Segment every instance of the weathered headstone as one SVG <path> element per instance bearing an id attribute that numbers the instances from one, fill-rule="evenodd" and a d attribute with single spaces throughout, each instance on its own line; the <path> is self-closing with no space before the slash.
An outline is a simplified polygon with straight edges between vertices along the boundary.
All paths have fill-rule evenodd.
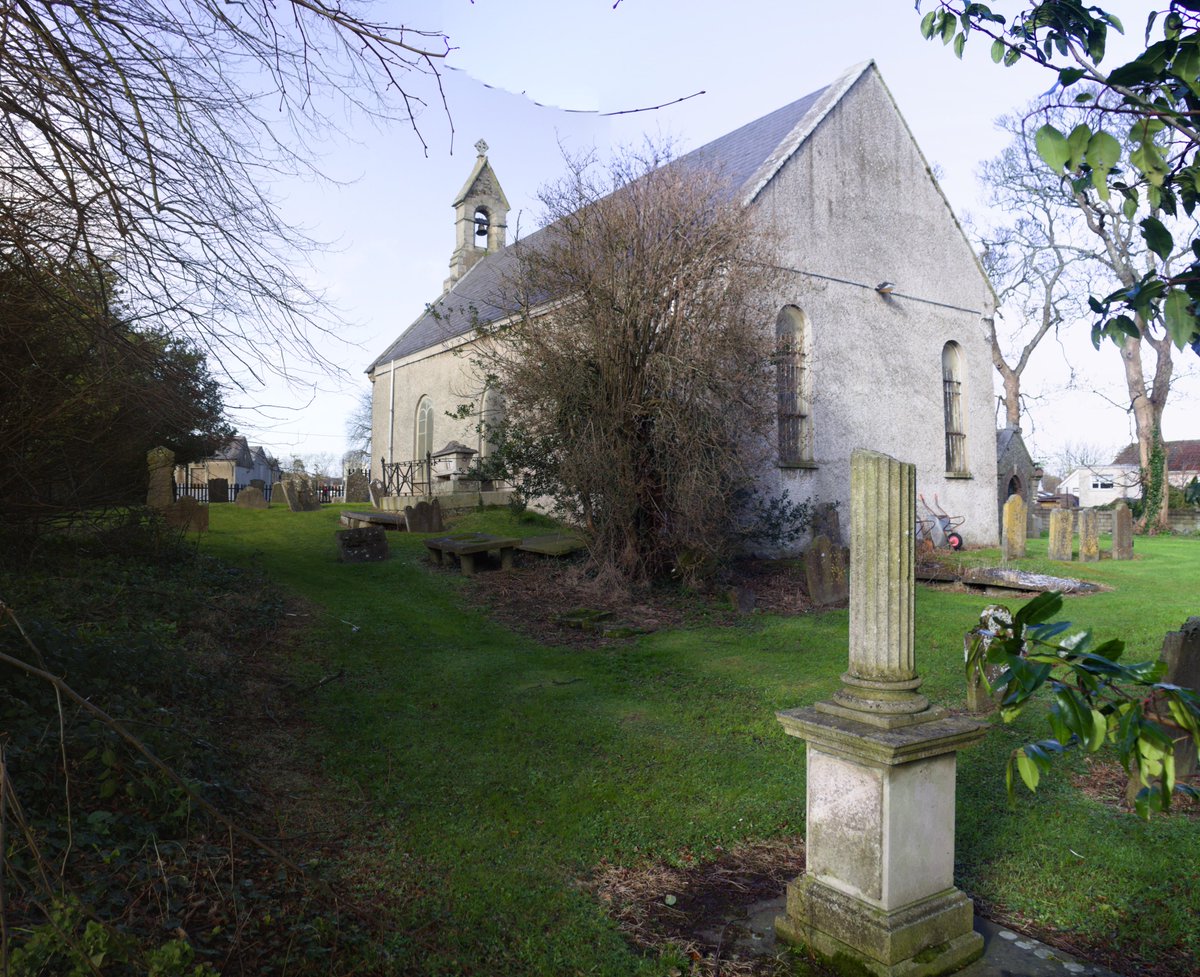
<path id="1" fill-rule="evenodd" d="M 179 529 L 186 533 L 195 533 L 206 532 L 209 527 L 209 510 L 207 506 L 202 505 L 190 496 L 183 496 L 163 510 L 164 520 L 169 527 Z"/>
<path id="2" fill-rule="evenodd" d="M 812 521 L 812 528 L 814 540 L 820 536 L 825 536 L 833 546 L 839 548 L 843 546 L 843 540 L 837 503 L 831 502 L 818 505 L 815 510 Z"/>
<path id="3" fill-rule="evenodd" d="M 147 495 L 147 506 L 163 511 L 174 503 L 174 454 L 170 449 L 160 446 L 147 452 L 147 462 L 149 473 L 149 483 Z"/>
<path id="4" fill-rule="evenodd" d="M 1048 550 L 1047 554 L 1049 559 L 1064 562 L 1070 562 L 1073 558 L 1073 512 L 1068 509 L 1053 509 L 1050 514 Z"/>
<path id="5" fill-rule="evenodd" d="M 249 485 L 252 487 L 256 488 L 265 493 L 266 489 L 266 482 L 262 479 L 256 478 L 250 480 Z"/>
<path id="6" fill-rule="evenodd" d="M 386 559 L 389 554 L 388 544 L 385 531 L 381 525 L 337 531 L 335 534 L 339 550 L 339 561 L 347 563 L 359 563 L 380 561 Z"/>
<path id="7" fill-rule="evenodd" d="M 849 581 L 847 569 L 847 552 L 843 547 L 835 545 L 827 536 L 819 535 L 805 552 L 803 558 L 808 595 L 817 606 L 837 606 L 845 603 L 849 595 Z"/>
<path id="8" fill-rule="evenodd" d="M 1097 562 L 1100 558 L 1098 523 L 1098 512 L 1092 508 L 1080 509 L 1078 514 L 1079 530 L 1079 562 Z"/>
<path id="9" fill-rule="evenodd" d="M 299 488 L 296 482 L 289 480 L 284 480 L 277 484 L 276 488 L 282 491 L 284 499 L 288 506 L 290 511 L 295 512 L 304 511 L 301 502 Z"/>
<path id="10" fill-rule="evenodd" d="M 378 479 L 373 479 L 368 484 L 369 502 L 376 508 L 381 508 L 382 504 L 382 500 L 386 494 L 384 483 Z"/>
<path id="11" fill-rule="evenodd" d="M 1003 506 L 1002 533 L 1002 548 L 1003 558 L 1007 560 L 1023 558 L 1026 554 L 1027 522 L 1027 507 L 1023 498 L 1017 494 L 1012 494 Z"/>
<path id="12" fill-rule="evenodd" d="M 435 499 L 431 502 L 420 501 L 414 506 L 405 506 L 404 513 L 408 531 L 418 533 L 441 532 L 444 528 L 439 500 Z"/>
<path id="13" fill-rule="evenodd" d="M 221 478 L 208 479 L 208 500 L 209 504 L 229 503 L 229 483 L 227 479 Z"/>
<path id="14" fill-rule="evenodd" d="M 1200 617 L 1189 617 L 1178 632 L 1168 632 L 1165 636 L 1160 657 L 1167 667 L 1161 681 L 1200 693 Z M 1168 731 L 1174 741 L 1175 775 L 1176 781 L 1195 776 L 1200 770 L 1195 743 L 1188 732 L 1177 725 L 1167 708 L 1161 706 L 1154 719 Z M 1131 803 L 1141 787 L 1136 771 L 1131 773 L 1127 789 L 1127 797 Z"/>
<path id="15" fill-rule="evenodd" d="M 1133 535 L 1133 521 L 1132 514 L 1125 502 L 1119 501 L 1113 509 L 1112 556 L 1114 560 L 1132 560 L 1134 540 Z"/>
<path id="16" fill-rule="evenodd" d="M 981 640 L 984 653 L 996 637 L 1011 637 L 1012 615 L 1008 609 L 1000 605 L 988 605 L 981 614 L 978 628 L 967 634 L 964 640 L 964 661 L 968 656 L 976 636 Z M 967 678 L 967 708 L 974 713 L 990 713 L 997 708 L 1001 694 L 989 694 L 977 671 L 972 671 Z M 993 686 L 1006 669 L 1004 665 L 985 663 L 983 667 L 988 682 Z"/>
<path id="17" fill-rule="evenodd" d="M 269 508 L 269 504 L 266 499 L 263 491 L 259 488 L 250 486 L 241 490 L 238 494 L 235 500 L 235 505 L 245 508 L 258 509 L 265 509 Z"/>
<path id="18" fill-rule="evenodd" d="M 344 501 L 348 503 L 364 503 L 370 501 L 367 473 L 361 470 L 352 470 L 346 475 Z"/>
<path id="19" fill-rule="evenodd" d="M 316 511 L 320 509 L 320 504 L 314 500 L 309 482 L 306 478 L 299 477 L 286 479 L 279 483 L 290 510 L 294 512 Z"/>
<path id="20" fill-rule="evenodd" d="M 915 467 L 874 452 L 855 451 L 851 461 L 850 664 L 832 701 L 776 714 L 787 732 L 807 741 L 806 872 L 788 886 L 786 911 L 774 924 L 781 940 L 804 944 L 824 959 L 838 960 L 840 972 L 917 976 L 948 973 L 966 965 L 983 953 L 983 938 L 974 932 L 972 902 L 953 885 L 956 751 L 980 739 L 987 727 L 932 706 L 920 693 L 914 650 Z"/>

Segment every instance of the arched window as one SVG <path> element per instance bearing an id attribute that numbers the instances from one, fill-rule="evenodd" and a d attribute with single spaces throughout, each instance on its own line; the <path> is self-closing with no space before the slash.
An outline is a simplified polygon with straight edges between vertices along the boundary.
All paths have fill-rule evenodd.
<path id="1" fill-rule="evenodd" d="M 783 465 L 805 465 L 813 462 L 813 429 L 811 411 L 811 333 L 806 316 L 799 308 L 790 305 L 783 308 L 777 317 L 775 361 L 776 367 L 779 463 Z"/>
<path id="2" fill-rule="evenodd" d="M 947 474 L 964 474 L 968 473 L 967 462 L 966 439 L 963 406 L 961 350 L 957 343 L 950 341 L 943 346 L 942 359 L 946 469 Z"/>
<path id="3" fill-rule="evenodd" d="M 490 387 L 484 392 L 481 404 L 480 419 L 481 424 L 479 451 L 481 459 L 491 456 L 495 449 L 495 430 L 502 422 L 504 418 L 504 405 L 502 393 L 494 388 Z"/>
<path id="4" fill-rule="evenodd" d="M 423 396 L 419 401 L 416 414 L 415 439 L 415 459 L 423 465 L 427 457 L 433 450 L 433 429 L 434 413 L 432 403 L 429 397 Z"/>

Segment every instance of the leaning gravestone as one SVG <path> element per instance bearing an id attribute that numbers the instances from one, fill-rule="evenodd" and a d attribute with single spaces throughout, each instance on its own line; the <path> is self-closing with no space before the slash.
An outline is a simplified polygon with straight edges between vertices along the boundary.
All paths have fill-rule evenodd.
<path id="1" fill-rule="evenodd" d="M 844 604 L 849 598 L 849 582 L 847 568 L 847 553 L 844 548 L 834 545 L 828 537 L 819 535 L 805 553 L 803 557 L 808 595 L 817 606 L 834 606 Z"/>
<path id="2" fill-rule="evenodd" d="M 1200 617 L 1190 617 L 1179 631 L 1166 633 L 1162 648 L 1161 659 L 1166 665 L 1166 672 L 1159 681 L 1200 692 Z M 1159 706 L 1153 718 L 1166 729 L 1174 742 L 1175 777 L 1178 782 L 1195 775 L 1200 771 L 1195 742 L 1187 731 L 1176 724 L 1168 709 Z M 1131 771 L 1127 789 L 1127 798 L 1131 803 L 1142 786 L 1135 769 Z"/>
<path id="3" fill-rule="evenodd" d="M 291 480 L 278 482 L 277 488 L 281 489 L 285 500 L 290 511 L 295 512 L 304 511 L 301 502 L 298 484 Z"/>
<path id="4" fill-rule="evenodd" d="M 290 511 L 297 512 L 318 511 L 321 505 L 314 500 L 310 484 L 308 480 L 304 478 L 285 479 L 281 484 Z"/>
<path id="5" fill-rule="evenodd" d="M 346 563 L 355 563 L 376 562 L 386 559 L 389 554 L 388 544 L 385 531 L 382 526 L 370 526 L 339 531 L 335 533 L 339 550 L 339 561 Z"/>
<path id="6" fill-rule="evenodd" d="M 169 527 L 179 529 L 186 533 L 197 533 L 206 532 L 209 527 L 209 510 L 207 506 L 202 505 L 190 496 L 185 496 L 168 506 L 163 512 L 164 518 Z"/>
<path id="7" fill-rule="evenodd" d="M 385 486 L 382 481 L 378 479 L 373 479 L 368 484 L 368 493 L 370 503 L 376 508 L 381 508 L 383 499 L 386 494 Z"/>
<path id="8" fill-rule="evenodd" d="M 1027 522 L 1027 507 L 1023 498 L 1017 494 L 1012 494 L 1003 506 L 1002 535 L 1002 552 L 1004 560 L 1020 559 L 1026 555 Z"/>
<path id="9" fill-rule="evenodd" d="M 1133 524 L 1132 513 L 1124 501 L 1117 503 L 1113 510 L 1113 541 L 1112 556 L 1114 560 L 1131 560 L 1133 556 Z"/>
<path id="10" fill-rule="evenodd" d="M 818 537 L 825 536 L 834 547 L 842 547 L 843 541 L 837 504 L 830 502 L 819 505 L 814 512 L 812 524 L 814 540 Z"/>
<path id="11" fill-rule="evenodd" d="M 1079 562 L 1097 562 L 1100 558 L 1098 523 L 1098 512 L 1092 508 L 1079 510 Z"/>
<path id="12" fill-rule="evenodd" d="M 368 489 L 368 478 L 366 473 L 360 470 L 348 472 L 345 483 L 344 501 L 348 503 L 363 503 L 371 501 Z"/>
<path id="13" fill-rule="evenodd" d="M 788 886 L 785 914 L 775 920 L 775 934 L 784 941 L 803 944 L 845 972 L 914 976 L 952 973 L 983 954 L 983 938 L 973 930 L 972 902 L 953 886 L 956 752 L 983 737 L 987 726 L 932 705 L 918 690 L 921 684 L 915 663 L 914 598 L 916 467 L 878 453 L 858 450 L 851 458 L 849 662 L 839 692 L 817 705 L 776 713 L 786 732 L 807 741 L 806 871 Z"/>
<path id="14" fill-rule="evenodd" d="M 1070 562 L 1073 557 L 1073 512 L 1068 509 L 1054 509 L 1050 514 L 1048 553 L 1048 559 L 1065 562 Z"/>
<path id="15" fill-rule="evenodd" d="M 234 504 L 239 507 L 255 509 L 268 509 L 269 505 L 262 490 L 258 487 L 250 486 L 241 490 L 236 497 Z"/>
<path id="16" fill-rule="evenodd" d="M 208 498 L 209 504 L 227 503 L 230 501 L 229 496 L 229 483 L 227 479 L 220 478 L 208 479 Z"/>
<path id="17" fill-rule="evenodd" d="M 147 495 L 147 504 L 151 509 L 166 510 L 174 501 L 174 453 L 169 449 L 160 446 L 149 451 L 147 455 L 147 463 L 149 471 L 149 483 Z"/>

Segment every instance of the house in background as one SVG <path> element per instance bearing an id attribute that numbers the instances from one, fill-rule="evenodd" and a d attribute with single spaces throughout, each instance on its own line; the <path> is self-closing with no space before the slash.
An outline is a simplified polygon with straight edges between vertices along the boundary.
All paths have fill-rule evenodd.
<path id="1" fill-rule="evenodd" d="M 1102 506 L 1120 499 L 1136 499 L 1141 497 L 1141 481 L 1138 444 L 1134 443 L 1127 446 L 1118 453 L 1111 464 L 1076 468 L 1063 479 L 1058 490 L 1060 494 L 1070 494 L 1078 498 L 1078 504 L 1082 507 Z M 1166 441 L 1168 484 L 1183 489 L 1194 478 L 1200 477 L 1200 440 Z"/>
<path id="2" fill-rule="evenodd" d="M 260 446 L 251 446 L 244 436 L 237 435 L 233 437 L 208 459 L 185 466 L 177 466 L 175 477 L 177 484 L 205 484 L 212 479 L 224 479 L 232 486 L 247 486 L 255 479 L 260 479 L 268 486 L 280 480 L 281 470 L 279 463 Z"/>
<path id="3" fill-rule="evenodd" d="M 762 326 L 788 354 L 777 358 L 778 444 L 759 484 L 766 494 L 839 502 L 848 518 L 850 453 L 859 447 L 880 451 L 917 466 L 917 490 L 963 520 L 967 543 L 992 544 L 998 540 L 997 444 L 992 409 L 992 364 L 979 319 L 991 313 L 995 298 L 975 255 L 873 62 L 855 67 L 832 83 L 680 158 L 677 165 L 709 168 L 724 178 L 761 225 L 777 234 L 786 281 L 780 293 L 764 297 L 778 313 Z M 507 203 L 481 141 L 475 166 L 454 202 L 456 239 L 445 289 L 415 321 L 367 368 L 373 387 L 372 436 L 376 454 L 390 463 L 418 463 L 452 441 L 486 455 L 477 421 L 500 416 L 503 407 L 471 369 L 469 349 L 477 322 L 499 325 L 516 310 L 504 302 L 502 284 L 512 276 L 521 244 L 505 246 Z M 475 416 L 452 420 L 446 415 L 466 402 Z"/>

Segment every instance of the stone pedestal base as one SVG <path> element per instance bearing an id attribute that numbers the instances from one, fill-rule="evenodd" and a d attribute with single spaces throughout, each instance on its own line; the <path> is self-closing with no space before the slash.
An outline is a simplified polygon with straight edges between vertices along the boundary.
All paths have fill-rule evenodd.
<path id="1" fill-rule="evenodd" d="M 848 708 L 822 703 L 813 708 L 786 711 L 776 714 L 787 732 L 807 741 L 807 789 L 806 874 L 789 885 L 786 915 L 775 921 L 779 938 L 804 944 L 847 974 L 872 974 L 878 977 L 934 977 L 960 969 L 983 952 L 983 939 L 974 933 L 971 901 L 953 886 L 953 855 L 956 752 L 984 735 L 983 725 L 930 708 L 916 715 L 917 721 L 899 727 L 879 728 L 875 715 L 853 720 Z"/>
<path id="2" fill-rule="evenodd" d="M 938 977 L 958 970 L 983 955 L 984 938 L 973 930 L 973 905 L 963 893 L 953 888 L 889 913 L 806 875 L 789 884 L 786 915 L 776 918 L 775 929 L 781 940 L 808 946 L 834 967 L 853 974 L 865 972 L 881 977 Z"/>

